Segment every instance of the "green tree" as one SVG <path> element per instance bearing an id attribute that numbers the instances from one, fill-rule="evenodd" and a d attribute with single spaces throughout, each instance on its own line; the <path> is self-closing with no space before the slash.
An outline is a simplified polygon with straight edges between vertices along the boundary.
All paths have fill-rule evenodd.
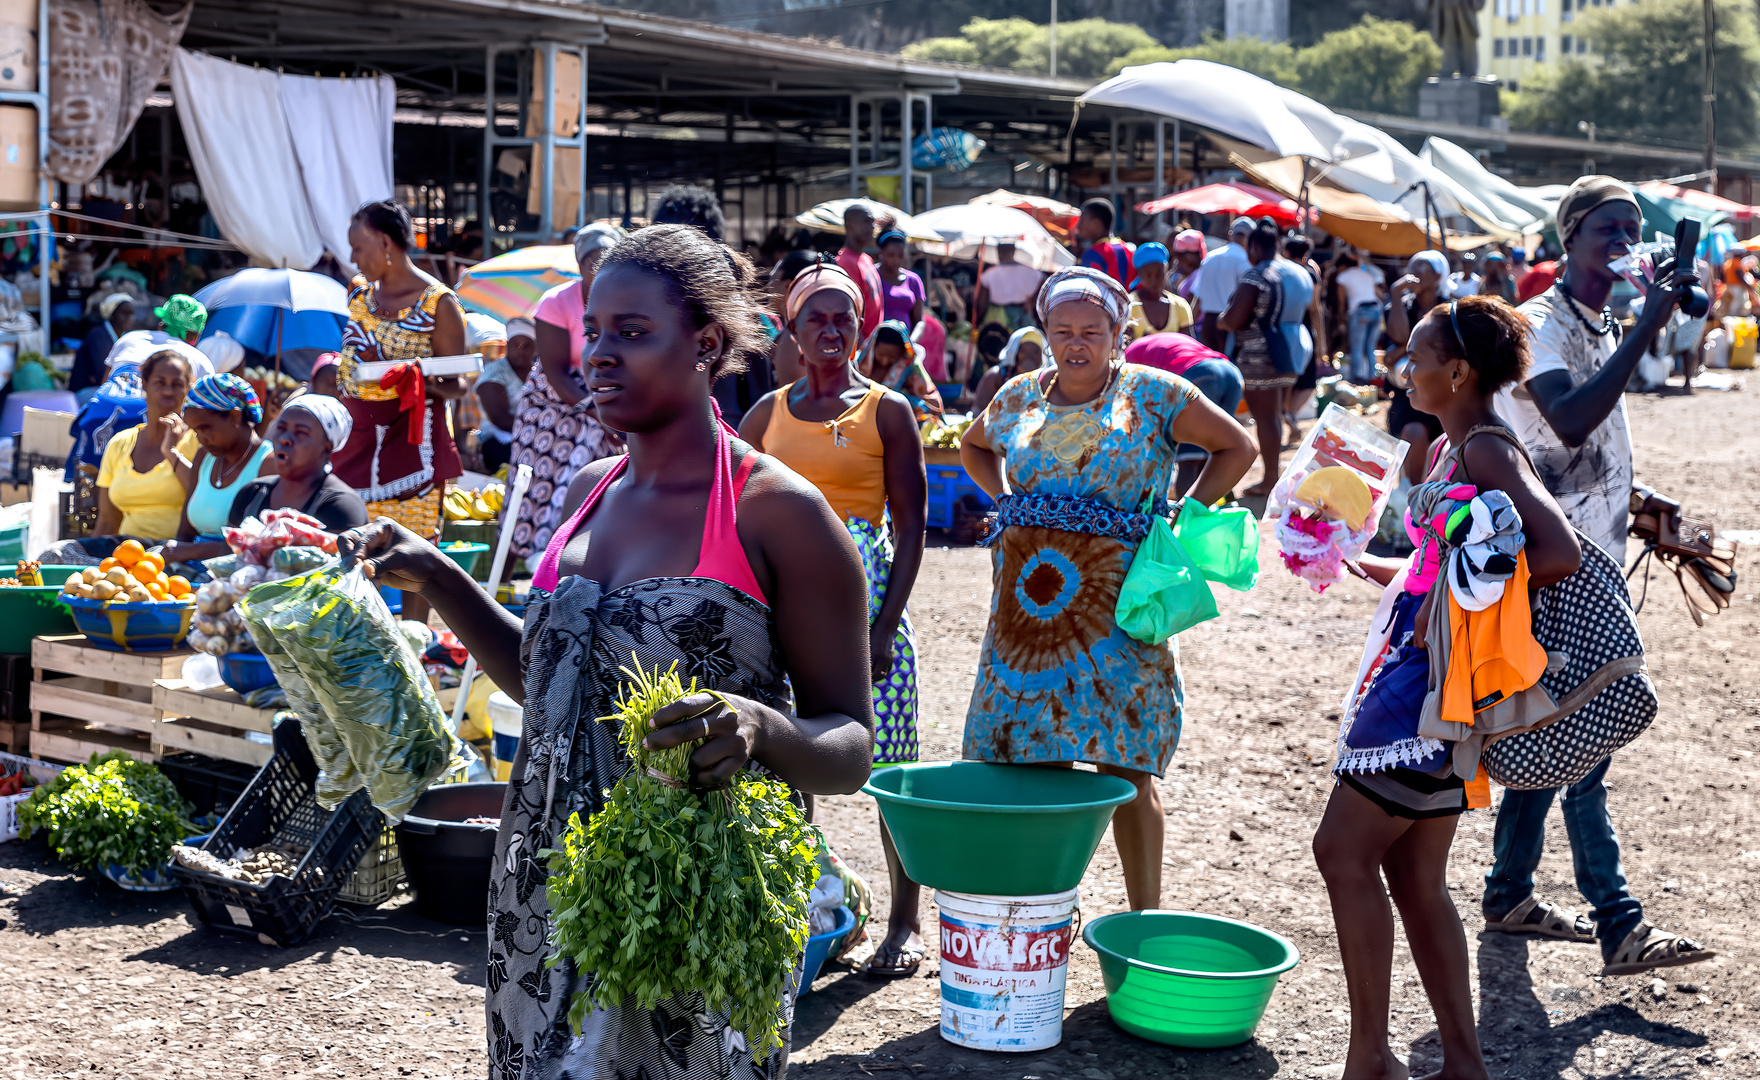
<path id="1" fill-rule="evenodd" d="M 1318 42 L 1295 52 L 1296 77 L 1302 91 L 1331 107 L 1383 113 L 1415 114 L 1419 85 L 1437 69 L 1442 51 L 1429 34 L 1406 23 L 1368 16 L 1354 26 L 1326 34 Z"/>
<path id="2" fill-rule="evenodd" d="M 906 45 L 900 53 L 909 59 L 972 64 L 982 63 L 976 44 L 963 37 L 930 37 Z"/>
<path id="3" fill-rule="evenodd" d="M 1204 60 L 1239 68 L 1281 85 L 1294 87 L 1297 82 L 1295 62 L 1296 52 L 1287 42 L 1268 42 L 1250 38 L 1224 39 L 1211 34 L 1198 46 L 1177 49 L 1160 46 L 1137 48 L 1111 62 L 1105 71 L 1109 75 L 1115 75 L 1125 67 L 1190 58 Z"/>
<path id="4" fill-rule="evenodd" d="M 1139 49 L 1158 47 L 1154 39 L 1138 25 L 1112 22 L 1097 17 L 1059 24 L 1057 32 L 1057 66 L 1059 74 L 1076 78 L 1098 79 L 1106 76 L 1113 59 Z M 1022 58 L 1011 66 L 1019 70 L 1042 72 L 1048 67 L 1048 34 L 1039 26 L 1041 33 L 1034 38 L 1023 52 Z"/>
<path id="5" fill-rule="evenodd" d="M 1047 29 L 1023 18 L 1015 17 L 1004 19 L 973 19 L 964 25 L 958 38 L 929 38 L 905 47 L 901 54 L 913 59 L 950 60 L 1000 68 L 1018 68 L 1036 48 L 1043 69 Z"/>
<path id="6" fill-rule="evenodd" d="M 1543 76 L 1525 81 L 1508 110 L 1512 128 L 1575 135 L 1578 121 L 1593 122 L 1605 137 L 1638 137 L 1695 146 L 1702 138 L 1702 70 L 1703 22 L 1701 0 L 1648 0 L 1644 4 L 1591 11 L 1579 25 L 1604 63 L 1595 68 L 1572 59 Z M 1718 0 L 1715 7 L 1716 117 L 1718 142 L 1736 147 L 1753 145 L 1760 116 L 1760 34 L 1753 5 L 1745 0 Z"/>

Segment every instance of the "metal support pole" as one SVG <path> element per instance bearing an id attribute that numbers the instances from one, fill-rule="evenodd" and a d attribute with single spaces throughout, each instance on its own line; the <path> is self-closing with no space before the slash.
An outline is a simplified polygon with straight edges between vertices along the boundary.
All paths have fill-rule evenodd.
<path id="1" fill-rule="evenodd" d="M 478 197 L 478 216 L 483 236 L 481 255 L 485 259 L 492 257 L 497 253 L 494 246 L 496 229 L 491 196 L 491 185 L 496 143 L 496 72 L 498 53 L 497 45 L 488 45 L 486 49 L 485 96 L 485 125 Z"/>
<path id="2" fill-rule="evenodd" d="M 1119 187 L 1118 165 L 1119 137 L 1119 123 L 1116 117 L 1109 119 L 1110 155 L 1110 171 L 1108 192 L 1110 201 L 1114 204 L 1115 216 L 1117 211 Z"/>
<path id="3" fill-rule="evenodd" d="M 588 176 L 588 150 L 587 146 L 589 46 L 584 42 L 579 45 L 581 64 L 581 76 L 577 135 L 579 162 L 578 177 L 579 191 L 575 224 L 577 228 L 585 225 L 589 219 L 590 211 L 588 204 L 591 188 Z"/>
<path id="4" fill-rule="evenodd" d="M 912 154 L 915 95 L 906 89 L 901 96 L 900 173 L 900 194 L 901 208 L 907 215 L 913 213 L 913 188 L 914 184 Z"/>
<path id="5" fill-rule="evenodd" d="M 556 185 L 555 156 L 556 143 L 555 118 L 558 98 L 559 80 L 557 76 L 557 47 L 555 42 L 542 42 L 537 51 L 544 65 L 543 113 L 538 120 L 538 142 L 536 155 L 542 162 L 543 187 L 540 192 L 539 234 L 546 242 L 553 236 L 554 194 Z"/>
<path id="6" fill-rule="evenodd" d="M 933 189 L 933 173 L 925 173 L 924 178 L 925 189 L 923 203 L 925 211 L 934 208 Z M 925 111 L 924 118 L 924 128 L 925 134 L 934 129 L 932 110 L 933 96 L 927 94 L 922 97 Z"/>
<path id="7" fill-rule="evenodd" d="M 1173 132 L 1173 165 L 1176 172 L 1181 168 L 1182 144 L 1181 121 L 1175 118 Z M 1197 167 L 1194 162 L 1194 173 Z"/>
<path id="8" fill-rule="evenodd" d="M 1165 172 L 1165 120 L 1158 118 L 1154 120 L 1155 130 L 1155 176 L 1152 190 L 1155 198 L 1159 199 L 1166 193 Z"/>
<path id="9" fill-rule="evenodd" d="M 860 131 L 859 120 L 861 100 L 859 96 L 851 94 L 850 99 L 850 198 L 860 197 Z"/>
<path id="10" fill-rule="evenodd" d="M 1715 134 L 1716 71 L 1715 60 L 1715 0 L 1703 0 L 1704 35 L 1702 53 L 1703 88 L 1702 95 L 1704 150 L 1704 166 L 1707 193 L 1718 194 Z"/>
<path id="11" fill-rule="evenodd" d="M 1057 0 L 1050 0 L 1050 12 L 1048 30 L 1049 75 L 1053 77 L 1057 76 Z M 1712 0 L 1707 0 L 1708 4 Z"/>

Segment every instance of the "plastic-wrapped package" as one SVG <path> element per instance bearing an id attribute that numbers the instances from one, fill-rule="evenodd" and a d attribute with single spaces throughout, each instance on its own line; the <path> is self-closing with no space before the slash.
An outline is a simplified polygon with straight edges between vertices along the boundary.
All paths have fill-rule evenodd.
<path id="1" fill-rule="evenodd" d="M 1345 578 L 1345 562 L 1361 556 L 1376 534 L 1380 513 L 1396 484 L 1409 445 L 1335 404 L 1330 404 L 1309 431 L 1269 495 L 1264 517 L 1272 521 L 1285 566 L 1319 592 Z M 1301 495 L 1302 483 L 1320 470 L 1338 467 L 1349 471 L 1351 485 L 1330 485 L 1328 490 L 1336 492 L 1355 485 L 1366 492 L 1368 505 L 1335 505 Z M 1335 497 L 1332 503 L 1346 502 Z"/>
<path id="2" fill-rule="evenodd" d="M 365 786 L 374 805 L 394 821 L 401 820 L 411 804 L 433 783 L 454 770 L 462 775 L 468 764 L 468 749 L 452 732 L 420 664 L 373 583 L 357 569 L 344 571 L 335 563 L 304 575 L 257 586 L 240 605 L 245 619 L 296 711 L 305 716 L 299 700 L 308 696 L 341 746 L 353 772 L 333 775 L 316 747 L 312 747 L 323 771 L 316 788 L 321 805 L 335 806 L 356 789 Z M 291 686 L 285 672 L 290 669 L 302 687 Z M 267 648 L 272 637 L 277 651 Z"/>
<path id="3" fill-rule="evenodd" d="M 257 623 L 248 622 L 249 607 L 244 612 L 256 643 L 257 650 L 267 660 L 287 701 L 287 708 L 300 719 L 302 732 L 319 770 L 316 792 L 320 805 L 332 810 L 363 784 L 360 775 L 345 746 L 298 666 L 282 646 L 278 638 Z M 265 590 L 285 583 L 262 586 Z"/>
<path id="4" fill-rule="evenodd" d="M 289 546 L 275 550 L 269 564 L 274 571 L 279 571 L 286 576 L 296 576 L 318 568 L 330 560 L 331 556 L 321 548 L 314 546 Z"/>

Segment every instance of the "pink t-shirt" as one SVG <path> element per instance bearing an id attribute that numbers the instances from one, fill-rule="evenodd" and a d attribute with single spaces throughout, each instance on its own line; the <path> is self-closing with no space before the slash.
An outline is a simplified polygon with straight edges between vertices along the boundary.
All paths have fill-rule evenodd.
<path id="1" fill-rule="evenodd" d="M 882 304 L 883 284 L 874 261 L 865 253 L 854 252 L 844 247 L 837 254 L 836 263 L 861 286 L 864 292 L 864 309 L 861 332 L 863 341 L 867 339 L 882 320 Z"/>
<path id="2" fill-rule="evenodd" d="M 1125 351 L 1125 358 L 1128 362 L 1156 368 L 1181 376 L 1194 365 L 1207 360 L 1227 360 L 1226 356 L 1209 348 L 1190 335 L 1178 332 L 1162 332 L 1148 335 L 1129 345 Z"/>
<path id="3" fill-rule="evenodd" d="M 569 281 L 547 290 L 540 299 L 534 313 L 535 319 L 566 329 L 570 336 L 570 371 L 580 372 L 584 342 L 584 302 L 578 281 Z"/>
<path id="4" fill-rule="evenodd" d="M 924 350 L 923 364 L 931 379 L 937 383 L 945 383 L 950 381 L 946 363 L 946 328 L 932 312 L 925 310 L 924 317 L 924 326 L 917 341 Z"/>

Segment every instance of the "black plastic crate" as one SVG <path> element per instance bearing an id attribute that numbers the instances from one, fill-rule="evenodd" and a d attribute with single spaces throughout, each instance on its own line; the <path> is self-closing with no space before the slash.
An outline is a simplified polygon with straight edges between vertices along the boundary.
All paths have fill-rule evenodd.
<path id="1" fill-rule="evenodd" d="M 250 765 L 211 757 L 193 752 L 174 752 L 163 756 L 156 764 L 199 816 L 224 815 L 245 792 L 258 770 Z"/>
<path id="2" fill-rule="evenodd" d="M 382 829 L 382 818 L 363 789 L 355 792 L 335 811 L 325 811 L 316 803 L 315 786 L 318 771 L 297 721 L 288 718 L 274 732 L 275 755 L 260 770 L 203 847 L 223 858 L 238 849 L 273 844 L 307 848 L 292 878 L 277 875 L 259 886 L 173 865 L 173 870 L 201 919 L 213 929 L 252 936 L 268 944 L 288 946 L 306 940 L 331 909 L 340 891 Z"/>
<path id="3" fill-rule="evenodd" d="M 0 654 L 0 721 L 29 722 L 29 698 L 33 677 L 33 671 L 30 654 Z"/>

